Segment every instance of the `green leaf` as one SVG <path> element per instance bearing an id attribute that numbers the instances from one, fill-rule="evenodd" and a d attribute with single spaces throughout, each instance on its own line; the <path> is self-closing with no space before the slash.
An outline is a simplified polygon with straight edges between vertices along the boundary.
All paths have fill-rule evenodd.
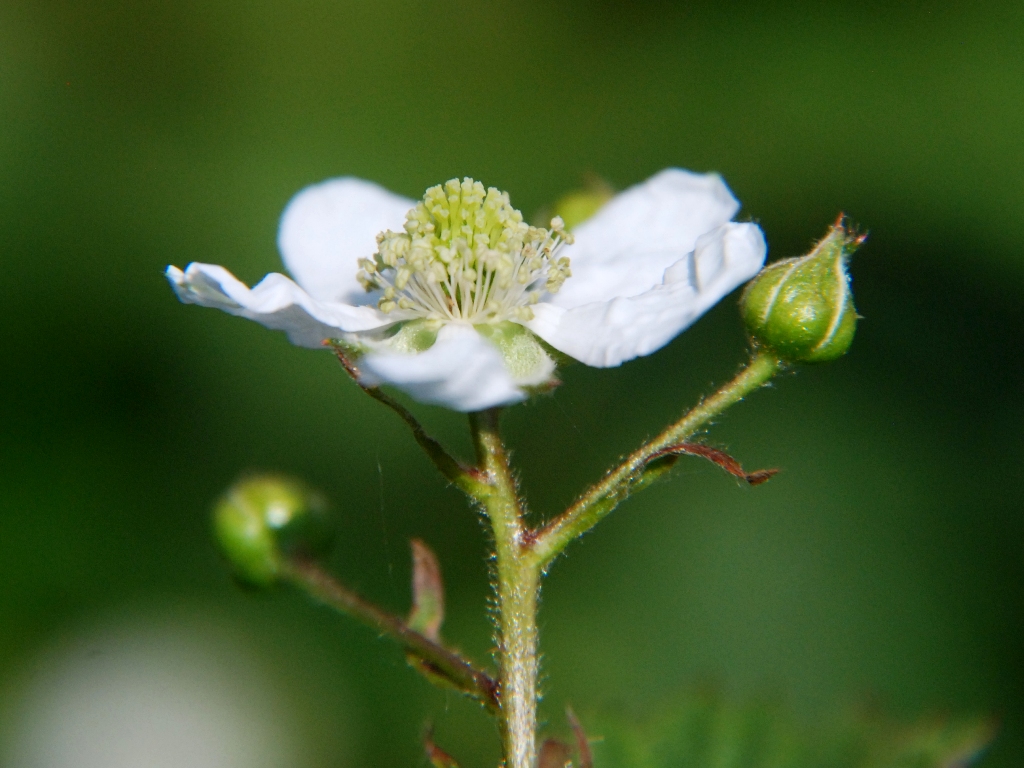
<path id="1" fill-rule="evenodd" d="M 825 723 L 803 724 L 779 706 L 760 703 L 735 704 L 716 694 L 706 693 L 679 699 L 656 716 L 642 721 L 621 717 L 593 718 L 594 768 L 960 768 L 974 762 L 996 734 L 991 718 L 927 717 L 911 723 L 899 723 L 876 716 L 856 715 Z"/>

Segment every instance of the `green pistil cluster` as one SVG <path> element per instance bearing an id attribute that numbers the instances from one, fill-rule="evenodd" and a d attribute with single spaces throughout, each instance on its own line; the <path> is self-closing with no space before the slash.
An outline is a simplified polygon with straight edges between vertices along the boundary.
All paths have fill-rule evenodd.
<path id="1" fill-rule="evenodd" d="M 550 230 L 525 224 L 522 213 L 510 205 L 508 194 L 465 177 L 460 183 L 456 178 L 427 190 L 423 199 L 407 215 L 404 234 L 388 230 L 377 236 L 378 252 L 371 258 L 360 260 L 358 278 L 365 289 L 383 291 L 377 305 L 385 314 L 399 309 L 409 316 L 435 320 L 463 320 L 474 324 L 507 320 L 529 321 L 534 315 L 529 305 L 536 303 L 545 291 L 554 294 L 571 274 L 567 257 L 557 255 L 562 244 L 573 242 L 560 217 L 552 220 Z"/>

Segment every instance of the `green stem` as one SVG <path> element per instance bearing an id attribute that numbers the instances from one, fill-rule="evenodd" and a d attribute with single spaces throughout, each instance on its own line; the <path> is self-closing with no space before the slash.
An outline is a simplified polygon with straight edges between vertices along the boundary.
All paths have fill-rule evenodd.
<path id="1" fill-rule="evenodd" d="M 414 438 L 443 476 L 472 498 L 478 500 L 490 490 L 474 468 L 465 465 L 450 455 L 438 441 L 429 435 L 410 411 L 379 389 L 379 388 L 363 388 L 367 394 L 395 411 L 410 428 Z"/>
<path id="2" fill-rule="evenodd" d="M 608 514 L 633 491 L 647 484 L 646 470 L 651 461 L 686 440 L 717 416 L 769 381 L 784 365 L 774 354 L 762 349 L 756 353 L 746 367 L 731 381 L 698 405 L 652 440 L 640 447 L 601 481 L 593 486 L 561 515 L 547 524 L 536 534 L 532 549 L 533 558 L 541 569 L 546 568 L 569 543 L 587 531 Z"/>
<path id="3" fill-rule="evenodd" d="M 383 635 L 390 636 L 421 664 L 420 670 L 431 676 L 439 678 L 479 701 L 491 712 L 498 713 L 498 682 L 458 654 L 409 627 L 405 620 L 376 606 L 341 584 L 316 563 L 304 560 L 288 560 L 283 563 L 283 576 L 292 584 L 313 597 L 337 610 L 358 620 Z"/>
<path id="4" fill-rule="evenodd" d="M 483 501 L 485 512 L 490 522 L 495 542 L 495 589 L 498 601 L 498 646 L 500 677 L 500 724 L 502 733 L 505 768 L 536 768 L 536 738 L 538 658 L 537 653 L 538 638 L 536 616 L 541 573 L 530 553 L 522 508 L 498 428 L 499 410 L 493 409 L 469 415 L 480 467 L 485 471 L 491 484 L 491 492 Z"/>
<path id="5" fill-rule="evenodd" d="M 328 343 L 334 351 L 336 356 L 349 375 L 366 394 L 394 411 L 410 428 L 414 438 L 441 474 L 473 499 L 480 501 L 490 490 L 477 470 L 464 464 L 455 458 L 434 438 L 428 434 L 412 413 L 397 401 L 377 387 L 368 387 L 360 383 L 358 368 L 345 348 L 338 343 Z"/>

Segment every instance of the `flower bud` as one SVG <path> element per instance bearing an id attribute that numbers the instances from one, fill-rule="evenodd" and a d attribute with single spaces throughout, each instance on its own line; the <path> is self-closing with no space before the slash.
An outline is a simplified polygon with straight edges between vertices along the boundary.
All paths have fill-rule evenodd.
<path id="1" fill-rule="evenodd" d="M 263 475 L 243 479 L 230 488 L 215 507 L 213 520 L 215 539 L 240 580 L 253 586 L 268 587 L 277 581 L 285 556 L 319 556 L 327 551 L 334 536 L 323 498 L 310 491 L 300 482 L 279 476 Z"/>
<path id="2" fill-rule="evenodd" d="M 614 190 L 606 181 L 595 175 L 589 175 L 584 181 L 583 188 L 572 191 L 563 196 L 555 203 L 553 211 L 554 215 L 562 218 L 567 229 L 571 231 L 577 226 L 590 218 L 614 196 Z"/>
<path id="3" fill-rule="evenodd" d="M 756 343 L 773 351 L 783 359 L 793 362 L 823 362 L 836 359 L 847 351 L 853 339 L 857 318 L 846 268 L 847 259 L 863 242 L 866 236 L 856 234 L 846 229 L 842 215 L 823 240 L 806 256 L 778 261 L 766 267 L 748 284 L 741 299 L 741 311 L 747 330 Z"/>

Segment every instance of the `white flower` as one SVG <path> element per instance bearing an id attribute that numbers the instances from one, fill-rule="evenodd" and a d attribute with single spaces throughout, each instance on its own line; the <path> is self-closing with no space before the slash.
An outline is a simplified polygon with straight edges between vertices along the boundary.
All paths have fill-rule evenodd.
<path id="1" fill-rule="evenodd" d="M 300 191 L 287 206 L 281 221 L 278 242 L 285 264 L 296 280 L 272 272 L 251 290 L 221 266 L 192 263 L 184 271 L 170 265 L 165 273 L 182 302 L 215 307 L 285 332 L 296 345 L 322 349 L 324 339 L 339 339 L 357 354 L 363 385 L 391 384 L 421 401 L 467 412 L 523 400 L 530 390 L 551 382 L 555 364 L 537 339 L 590 366 L 609 367 L 658 350 L 732 290 L 759 272 L 767 250 L 761 230 L 755 224 L 731 222 L 740 206 L 719 176 L 668 169 L 616 196 L 570 235 L 556 218 L 550 230 L 527 226 L 504 194 L 467 179 L 432 188 L 418 204 L 368 182 L 352 178 L 333 179 Z"/>

